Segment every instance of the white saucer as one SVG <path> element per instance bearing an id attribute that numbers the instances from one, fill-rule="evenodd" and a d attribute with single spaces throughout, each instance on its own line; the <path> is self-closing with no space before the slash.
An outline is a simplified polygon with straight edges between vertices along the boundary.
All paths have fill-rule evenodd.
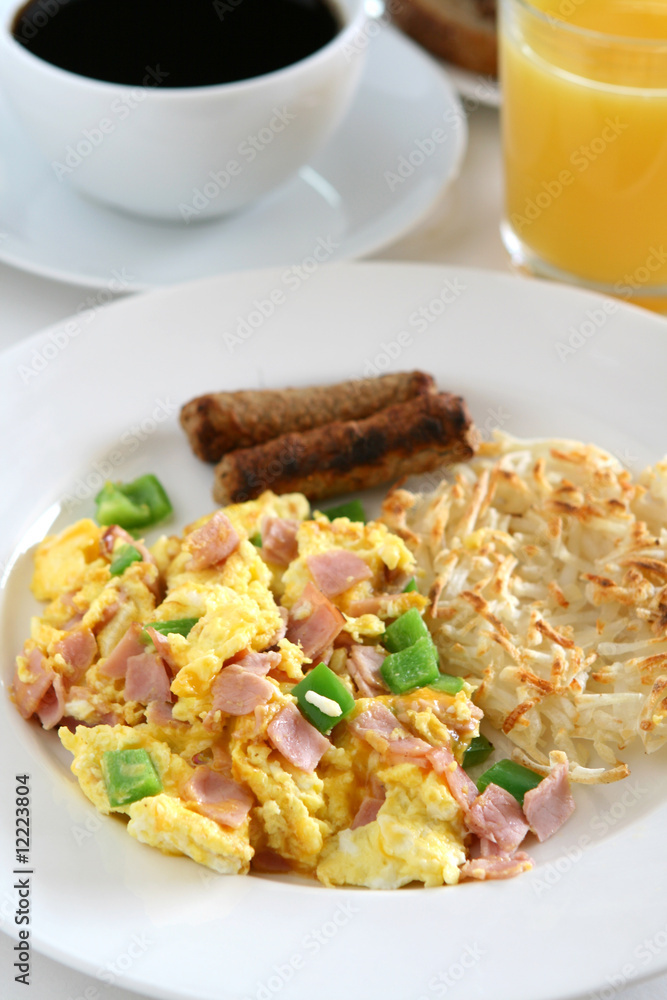
<path id="1" fill-rule="evenodd" d="M 354 106 L 326 148 L 289 183 L 252 208 L 224 219 L 197 224 L 163 224 L 127 216 L 84 199 L 55 177 L 0 99 L 0 260 L 53 279 L 119 291 L 141 290 L 234 270 L 283 265 L 317 266 L 316 262 L 355 257 L 375 251 L 400 237 L 425 215 L 447 185 L 456 177 L 466 148 L 467 131 L 460 103 L 445 73 L 411 41 L 386 25 L 369 41 L 368 61 Z M 430 139 L 434 129 L 444 129 L 446 139 L 438 144 Z"/>
<path id="2" fill-rule="evenodd" d="M 471 71 L 442 60 L 441 64 L 446 70 L 455 88 L 460 95 L 467 99 L 467 104 L 473 103 L 496 108 L 501 106 L 502 101 L 500 84 L 497 78 L 479 73 L 475 73 Z"/>

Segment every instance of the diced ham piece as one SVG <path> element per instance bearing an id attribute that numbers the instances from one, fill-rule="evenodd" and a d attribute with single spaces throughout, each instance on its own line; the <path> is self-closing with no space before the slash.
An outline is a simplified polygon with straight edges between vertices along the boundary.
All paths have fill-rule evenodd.
<path id="1" fill-rule="evenodd" d="M 282 856 L 272 849 L 267 847 L 256 851 L 252 859 L 251 864 L 253 870 L 265 873 L 278 874 L 285 874 L 292 871 L 292 867 L 290 861 Z"/>
<path id="2" fill-rule="evenodd" d="M 157 654 L 145 652 L 128 658 L 125 679 L 124 695 L 126 700 L 138 702 L 145 705 L 153 701 L 159 701 L 166 702 L 170 700 L 170 680 L 164 662 Z"/>
<path id="3" fill-rule="evenodd" d="M 176 674 L 179 668 L 173 658 L 170 644 L 167 636 L 157 630 L 153 627 L 148 627 L 145 631 L 150 638 L 157 652 L 166 665 L 172 676 Z"/>
<path id="4" fill-rule="evenodd" d="M 331 747 L 330 741 L 305 719 L 295 704 L 289 703 L 272 719 L 267 728 L 267 735 L 272 746 L 297 768 L 310 772 L 314 771 L 325 752 Z"/>
<path id="5" fill-rule="evenodd" d="M 479 856 L 485 858 L 496 858 L 504 855 L 504 853 L 496 843 L 485 838 L 479 840 Z"/>
<path id="6" fill-rule="evenodd" d="M 530 827 L 541 842 L 547 839 L 561 827 L 571 815 L 575 808 L 575 803 L 570 790 L 567 763 L 560 763 L 534 788 L 525 793 L 523 811 Z"/>
<path id="7" fill-rule="evenodd" d="M 368 824 L 376 819 L 379 811 L 384 802 L 384 798 L 379 798 L 367 796 L 362 802 L 349 828 L 353 830 Z"/>
<path id="8" fill-rule="evenodd" d="M 136 539 L 124 529 L 117 525 L 110 525 L 100 539 L 100 545 L 104 553 L 111 559 L 113 555 L 116 542 L 131 545 L 140 552 L 143 561 L 156 565 L 156 560 L 144 544 Z"/>
<path id="9" fill-rule="evenodd" d="M 497 844 L 485 838 L 480 838 L 473 834 L 469 849 L 469 855 L 471 859 L 498 857 L 502 855 L 503 853 Z"/>
<path id="10" fill-rule="evenodd" d="M 310 581 L 290 612 L 287 631 L 287 639 L 295 644 L 300 644 L 305 656 L 315 661 L 321 653 L 330 646 L 341 631 L 345 623 L 343 614 Z"/>
<path id="11" fill-rule="evenodd" d="M 262 554 L 267 560 L 281 566 L 288 566 L 298 555 L 297 533 L 299 526 L 298 521 L 276 517 L 265 518 L 261 528 L 262 546 Z"/>
<path id="12" fill-rule="evenodd" d="M 60 596 L 61 602 L 68 608 L 73 611 L 78 611 L 74 600 L 75 595 L 79 592 L 76 590 L 71 590 L 73 591 L 66 592 Z"/>
<path id="13" fill-rule="evenodd" d="M 478 795 L 478 790 L 476 785 L 455 759 L 451 751 L 445 748 L 437 748 L 430 751 L 428 756 L 437 774 L 444 776 L 452 796 L 460 807 L 466 812 L 470 809 Z"/>
<path id="14" fill-rule="evenodd" d="M 64 714 L 66 699 L 66 694 L 65 685 L 62 677 L 59 674 L 53 673 L 53 682 L 41 701 L 37 708 L 37 714 L 44 729 L 51 729 L 60 722 Z"/>
<path id="15" fill-rule="evenodd" d="M 191 553 L 191 557 L 186 566 L 187 570 L 203 570 L 220 564 L 238 547 L 240 540 L 238 535 L 228 517 L 221 511 L 217 511 L 205 524 L 188 535 L 185 543 Z"/>
<path id="16" fill-rule="evenodd" d="M 196 811 L 222 825 L 237 828 L 243 824 L 254 802 L 253 796 L 244 786 L 204 765 L 195 767 L 195 771 L 183 789 L 183 797 L 188 804 L 192 803 Z"/>
<path id="17" fill-rule="evenodd" d="M 380 668 L 386 655 L 383 651 L 375 647 L 359 645 L 353 645 L 350 649 L 347 661 L 347 671 L 362 695 L 366 697 L 374 697 L 380 694 L 387 693 L 388 689 L 380 673 Z"/>
<path id="18" fill-rule="evenodd" d="M 265 704 L 276 690 L 275 686 L 268 680 L 258 673 L 245 669 L 240 663 L 224 667 L 214 682 L 211 689 L 213 697 L 213 711 L 220 710 L 230 715 L 239 716 L 248 714 L 261 704 Z"/>
<path id="19" fill-rule="evenodd" d="M 333 645 L 330 645 L 324 650 L 320 653 L 317 659 L 327 665 L 329 665 L 332 656 L 334 651 Z"/>
<path id="20" fill-rule="evenodd" d="M 337 596 L 354 585 L 372 576 L 372 571 L 365 561 L 359 556 L 344 549 L 333 549 L 325 552 L 307 556 L 306 561 L 309 570 L 319 590 L 327 597 L 331 598 Z"/>
<path id="21" fill-rule="evenodd" d="M 95 696 L 95 692 L 88 687 L 75 685 L 68 689 L 65 710 L 66 724 L 74 731 L 77 725 L 91 727 L 102 724 L 112 726 L 125 721 L 118 705 L 111 706 L 100 697 Z M 77 719 L 76 715 L 81 702 L 86 703 L 88 710 L 85 719 Z"/>
<path id="22" fill-rule="evenodd" d="M 80 624 L 85 614 L 78 612 L 75 614 L 63 624 L 62 629 L 64 631 L 69 631 L 73 630 L 76 626 Z"/>
<path id="23" fill-rule="evenodd" d="M 74 602 L 74 596 L 78 591 L 72 591 L 61 595 L 60 599 L 63 605 L 73 612 L 72 616 L 62 627 L 62 631 L 69 631 L 70 630 L 80 623 L 84 615 L 77 607 Z"/>
<path id="24" fill-rule="evenodd" d="M 511 856 L 505 855 L 482 857 L 468 861 L 460 869 L 462 877 L 480 880 L 494 880 L 511 878 L 532 868 L 532 862 L 528 855 L 523 852 L 519 852 Z"/>
<path id="25" fill-rule="evenodd" d="M 378 613 L 385 610 L 389 602 L 397 600 L 400 594 L 378 594 L 373 596 L 357 600 L 350 603 L 349 608 L 349 614 L 354 617 L 357 617 L 368 614 L 378 615 Z"/>
<path id="26" fill-rule="evenodd" d="M 160 726 L 168 725 L 177 726 L 186 726 L 187 723 L 173 719 L 173 704 L 167 701 L 153 700 L 147 704 L 145 715 L 146 722 Z"/>
<path id="27" fill-rule="evenodd" d="M 495 784 L 489 784 L 483 793 L 479 795 L 470 808 L 465 818 L 467 827 L 481 838 L 487 839 L 498 845 L 502 852 L 511 853 L 516 850 L 528 832 L 529 828 L 520 805 L 509 792 Z"/>
<path id="28" fill-rule="evenodd" d="M 380 737 L 380 741 L 374 740 L 371 745 L 380 744 L 374 748 L 381 750 L 381 752 L 399 756 L 403 759 L 410 758 L 416 763 L 418 758 L 424 758 L 432 749 L 430 745 L 420 738 L 412 736 L 398 721 L 389 709 L 381 703 L 375 703 L 369 709 L 357 716 L 348 723 L 350 728 L 358 737 L 368 740 L 368 734 L 373 734 Z"/>
<path id="29" fill-rule="evenodd" d="M 275 646 L 286 636 L 289 617 L 287 609 L 281 606 L 278 606 L 278 611 L 282 620 L 282 623 L 266 645 L 270 646 Z"/>
<path id="30" fill-rule="evenodd" d="M 141 624 L 133 622 L 124 635 L 114 648 L 108 657 L 99 665 L 99 672 L 107 677 L 114 678 L 125 677 L 127 669 L 127 662 L 130 657 L 138 656 L 144 653 L 146 647 L 140 638 L 142 631 Z"/>
<path id="31" fill-rule="evenodd" d="M 97 644 L 94 634 L 87 628 L 73 630 L 55 644 L 54 652 L 59 653 L 72 669 L 71 681 L 77 683 L 84 675 L 94 660 L 97 653 Z"/>
<path id="32" fill-rule="evenodd" d="M 103 630 L 112 620 L 120 609 L 121 605 L 127 600 L 126 595 L 119 589 L 119 596 L 120 600 L 114 600 L 108 604 L 102 609 L 99 619 L 92 627 L 92 631 L 97 634 Z"/>
<path id="33" fill-rule="evenodd" d="M 232 773 L 232 760 L 230 748 L 223 747 L 216 743 L 212 746 L 213 762 L 213 769 L 227 776 L 231 777 Z"/>
<path id="34" fill-rule="evenodd" d="M 244 670 L 262 677 L 266 676 L 270 670 L 281 666 L 282 659 L 281 654 L 273 651 L 263 652 L 249 651 L 241 658 L 234 661 L 236 666 L 240 667 Z"/>
<path id="35" fill-rule="evenodd" d="M 113 556 L 113 552 L 116 542 L 120 541 L 125 544 L 134 544 L 134 540 L 126 530 L 117 525 L 109 525 L 100 538 L 100 548 L 105 555 L 110 558 Z"/>
<path id="36" fill-rule="evenodd" d="M 341 631 L 334 641 L 334 649 L 343 648 L 350 649 L 356 642 L 349 632 Z"/>
<path id="37" fill-rule="evenodd" d="M 393 714 L 386 706 L 379 702 L 371 705 L 371 707 L 354 718 L 349 722 L 349 726 L 356 735 L 365 738 L 366 733 L 370 731 L 377 733 L 385 738 L 388 743 L 390 739 L 400 738 L 409 735 Z"/>
<path id="38" fill-rule="evenodd" d="M 45 667 L 45 659 L 38 648 L 33 648 L 27 656 L 27 665 L 32 678 L 28 683 L 20 680 L 17 667 L 12 686 L 12 692 L 17 706 L 21 715 L 26 719 L 30 718 L 35 712 L 52 685 L 54 676 L 53 672 Z"/>
<path id="39" fill-rule="evenodd" d="M 367 787 L 367 793 L 370 797 L 384 799 L 386 795 L 385 787 L 382 781 L 378 778 L 376 774 L 372 773 L 368 776 Z"/>

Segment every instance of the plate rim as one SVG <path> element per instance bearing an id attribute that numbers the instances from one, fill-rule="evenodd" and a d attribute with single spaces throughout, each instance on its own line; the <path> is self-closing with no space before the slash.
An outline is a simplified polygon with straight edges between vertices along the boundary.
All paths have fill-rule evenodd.
<path id="1" fill-rule="evenodd" d="M 340 262 L 326 266 L 328 270 L 378 272 L 395 273 L 400 270 L 419 272 L 429 271 L 444 278 L 469 275 L 481 280 L 488 278 L 516 288 L 527 285 L 526 280 L 511 274 L 480 269 L 440 265 L 385 261 L 379 262 Z M 104 307 L 108 322 L 116 322 L 115 317 L 122 319 L 125 311 L 151 307 L 163 299 L 193 295 L 206 285 L 214 286 L 234 280 L 239 276 L 229 274 L 197 279 L 186 284 L 160 288 L 144 296 L 123 299 Z M 584 304 L 599 303 L 605 299 L 595 292 L 556 285 L 551 282 L 530 280 L 532 286 L 548 289 L 557 296 L 576 298 Z M 20 350 L 37 345 L 47 339 L 50 332 L 62 325 L 61 321 L 4 350 L 0 355 L 0 371 Z M 619 303 L 619 312 L 635 318 L 640 328 L 643 322 L 664 334 L 664 319 L 630 304 Z M 183 992 L 165 992 L 162 987 L 149 987 L 142 980 L 129 976 L 118 984 L 145 992 L 149 989 L 150 995 L 158 997 L 183 997 Z M 41 948 L 46 953 L 57 960 L 94 975 L 93 963 L 73 963 L 52 949 Z M 244 280 L 251 282 L 280 273 L 280 268 L 269 268 L 244 273 Z M 629 839 L 629 831 L 619 831 L 613 838 Z M 609 840 L 595 846 L 607 854 Z M 667 805 L 655 809 L 667 818 Z M 661 969 L 652 969 L 644 978 L 657 974 Z M 561 996 L 578 996 L 580 991 L 571 991 Z M 663 956 L 662 969 L 667 963 L 667 956 Z M 379 897 L 386 898 L 386 894 L 378 892 Z M 538 990 L 537 996 L 547 995 Z"/>

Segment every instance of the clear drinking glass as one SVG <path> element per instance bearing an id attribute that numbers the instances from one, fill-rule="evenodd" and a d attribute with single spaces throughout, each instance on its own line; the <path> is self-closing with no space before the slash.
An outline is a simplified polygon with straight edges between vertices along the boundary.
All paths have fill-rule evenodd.
<path id="1" fill-rule="evenodd" d="M 501 0 L 500 31 L 501 76 L 503 93 L 502 124 L 505 173 L 505 215 L 501 234 L 514 263 L 536 274 L 572 282 L 662 310 L 667 308 L 667 0 Z"/>

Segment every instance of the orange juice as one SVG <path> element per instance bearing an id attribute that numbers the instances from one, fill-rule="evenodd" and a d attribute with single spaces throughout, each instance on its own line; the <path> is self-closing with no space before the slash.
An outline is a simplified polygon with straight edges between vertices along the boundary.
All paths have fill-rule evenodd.
<path id="1" fill-rule="evenodd" d="M 505 241 L 514 257 L 540 273 L 570 278 L 630 298 L 667 296 L 667 0 L 505 0 L 501 20 L 501 66 L 506 194 Z"/>

